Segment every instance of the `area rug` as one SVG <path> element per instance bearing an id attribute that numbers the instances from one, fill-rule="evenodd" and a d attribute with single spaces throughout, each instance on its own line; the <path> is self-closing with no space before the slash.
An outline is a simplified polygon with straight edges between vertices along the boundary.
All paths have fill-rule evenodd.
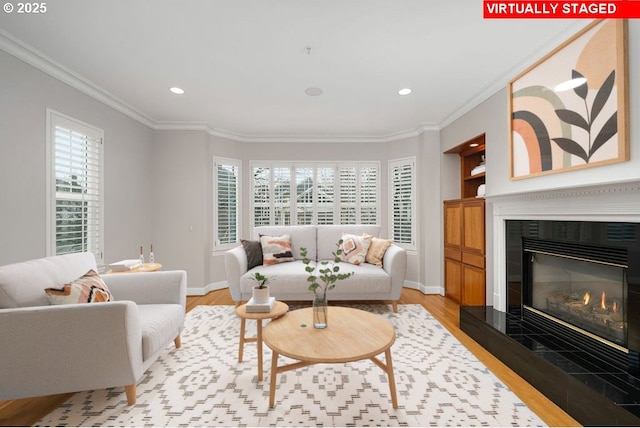
<path id="1" fill-rule="evenodd" d="M 510 390 L 498 379 L 420 305 L 398 305 L 397 315 L 387 305 L 355 305 L 359 308 L 377 313 L 391 322 L 397 330 L 397 339 L 392 348 L 399 409 L 392 409 L 387 379 L 383 371 L 369 360 L 346 364 L 310 366 L 278 375 L 275 408 L 268 408 L 271 351 L 264 346 L 264 381 L 257 382 L 257 352 L 255 343 L 245 345 L 243 362 L 237 362 L 240 320 L 236 317 L 232 306 L 198 306 L 187 314 L 181 349 L 170 347 L 150 368 L 138 384 L 137 405 L 127 406 L 123 387 L 77 393 L 36 425 L 53 426 L 320 426 L 542 426 L 543 422 Z M 255 322 L 247 320 L 247 335 L 255 331 Z M 281 357 L 280 364 L 288 360 Z"/>

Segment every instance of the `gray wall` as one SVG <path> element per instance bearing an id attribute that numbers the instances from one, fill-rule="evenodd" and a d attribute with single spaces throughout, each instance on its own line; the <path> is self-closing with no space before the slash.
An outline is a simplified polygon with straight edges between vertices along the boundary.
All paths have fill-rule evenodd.
<path id="1" fill-rule="evenodd" d="M 243 236 L 249 236 L 249 160 L 378 160 L 381 166 L 381 201 L 384 208 L 388 205 L 387 170 L 389 159 L 417 156 L 417 251 L 410 253 L 407 281 L 430 291 L 438 289 L 443 283 L 442 254 L 442 200 L 459 197 L 459 161 L 456 155 L 443 155 L 444 151 L 483 132 L 487 138 L 487 192 L 488 196 L 634 179 L 640 177 L 640 138 L 631 125 L 631 162 L 517 181 L 508 179 L 507 120 L 506 89 L 501 90 L 439 132 L 427 130 L 418 136 L 387 143 L 315 144 L 239 143 L 198 131 L 154 131 L 0 50 L 0 178 L 3 184 L 0 194 L 0 264 L 45 256 L 45 112 L 48 107 L 103 129 L 105 134 L 105 260 L 112 261 L 137 256 L 139 246 L 153 243 L 157 259 L 168 269 L 178 268 L 188 270 L 190 288 L 203 288 L 210 284 L 223 284 L 225 280 L 223 258 L 212 251 L 213 197 L 212 180 L 212 159 L 214 155 L 243 160 Z M 640 22 L 629 21 L 630 112 L 637 111 L 640 106 L 640 93 L 634 86 L 639 80 L 637 44 L 640 40 Z M 488 197 L 487 212 L 487 252 L 492 255 L 491 204 Z M 380 218 L 384 236 L 388 234 L 388 212 L 383 208 Z M 492 272 L 490 262 L 487 270 L 488 296 L 492 295 Z"/>
<path id="2" fill-rule="evenodd" d="M 487 257 L 489 261 L 492 256 L 494 249 L 492 212 L 491 197 L 515 193 L 542 191 L 640 179 L 640 135 L 637 131 L 637 112 L 640 107 L 640 91 L 637 86 L 640 81 L 640 21 L 629 20 L 629 85 L 630 161 L 626 162 L 526 179 L 511 181 L 509 175 L 507 89 L 502 90 L 495 94 L 442 130 L 440 134 L 441 153 L 481 133 L 486 132 L 486 159 L 487 173 L 486 178 L 487 206 Z M 441 176 L 440 185 L 442 200 L 459 198 L 459 156 L 441 154 Z M 487 295 L 488 305 L 493 303 L 493 273 L 492 262 L 487 264 Z M 523 70 L 531 64 L 523 64 Z"/>
<path id="3" fill-rule="evenodd" d="M 46 140 L 46 108 L 53 109 L 104 130 L 105 260 L 112 261 L 127 258 L 137 257 L 140 245 L 149 245 L 152 236 L 151 181 L 153 131 L 148 128 L 6 53 L 0 49 L 0 181 L 2 185 L 0 191 L 0 265 L 46 256 L 46 164 L 45 160 Z"/>
<path id="4" fill-rule="evenodd" d="M 287 160 L 310 161 L 371 160 L 381 162 L 381 207 L 387 207 L 388 196 L 387 179 L 389 159 L 413 156 L 417 158 L 419 195 L 417 203 L 418 248 L 410 254 L 407 280 L 417 285 L 425 284 L 425 278 L 439 278 L 439 236 L 434 233 L 440 218 L 439 206 L 433 203 L 439 196 L 437 155 L 439 151 L 438 131 L 429 131 L 418 136 L 389 143 L 339 143 L 315 144 L 241 143 L 210 135 L 202 131 L 155 131 L 10 55 L 0 50 L 0 67 L 3 84 L 0 88 L 0 175 L 2 182 L 0 220 L 0 265 L 46 256 L 46 186 L 45 168 L 46 132 L 46 109 L 50 108 L 104 130 L 105 136 L 104 166 L 105 188 L 105 262 L 137 257 L 139 246 L 144 246 L 147 256 L 150 243 L 154 245 L 155 258 L 167 269 L 184 269 L 188 272 L 190 289 L 202 290 L 210 284 L 224 285 L 226 278 L 222 253 L 213 253 L 213 221 L 212 157 L 218 156 L 240 159 L 243 163 L 242 237 L 249 237 L 249 203 L 250 199 L 249 164 L 250 160 Z M 383 208 L 379 215 L 383 235 L 388 236 L 388 210 Z M 422 194 L 427 195 L 427 203 L 422 203 Z"/>

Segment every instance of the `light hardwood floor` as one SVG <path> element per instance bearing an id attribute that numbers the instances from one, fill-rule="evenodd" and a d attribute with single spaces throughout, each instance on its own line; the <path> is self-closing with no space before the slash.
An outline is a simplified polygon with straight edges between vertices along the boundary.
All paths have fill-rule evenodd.
<path id="1" fill-rule="evenodd" d="M 421 291 L 405 288 L 402 293 L 399 304 L 420 304 L 428 311 L 500 379 L 549 426 L 581 426 L 577 422 L 506 366 L 488 352 L 463 332 L 459 329 L 459 306 L 454 302 L 444 297 L 437 295 L 423 295 Z M 49 396 L 7 401 L 0 401 L 0 426 L 31 426 L 74 394 L 60 394 Z M 187 297 L 187 312 L 199 305 L 233 305 L 228 288 L 211 292 L 204 296 Z"/>

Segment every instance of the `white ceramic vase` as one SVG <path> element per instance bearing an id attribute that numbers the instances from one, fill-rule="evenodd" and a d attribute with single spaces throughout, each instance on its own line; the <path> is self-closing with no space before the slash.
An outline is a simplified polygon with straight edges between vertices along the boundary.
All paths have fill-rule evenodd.
<path id="1" fill-rule="evenodd" d="M 254 286 L 252 292 L 253 302 L 256 304 L 264 304 L 268 303 L 270 295 L 269 292 L 269 288 L 268 286 L 261 288 L 258 287 L 260 286 Z"/>

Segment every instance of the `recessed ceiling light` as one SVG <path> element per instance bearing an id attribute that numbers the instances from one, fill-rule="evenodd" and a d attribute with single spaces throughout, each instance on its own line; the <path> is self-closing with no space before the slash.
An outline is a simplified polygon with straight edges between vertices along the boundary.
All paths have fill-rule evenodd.
<path id="1" fill-rule="evenodd" d="M 404 89 L 400 89 L 398 92 L 399 95 L 407 95 L 411 93 L 413 91 L 409 88 L 402 88 Z"/>
<path id="2" fill-rule="evenodd" d="M 186 92 L 182 89 L 178 87 L 172 87 L 169 89 L 172 93 L 176 94 L 181 95 L 185 93 Z"/>
<path id="3" fill-rule="evenodd" d="M 323 94 L 323 90 L 319 88 L 314 87 L 310 87 L 305 90 L 305 93 L 310 96 L 318 96 Z"/>
<path id="4" fill-rule="evenodd" d="M 477 147 L 480 145 L 477 143 L 471 143 L 469 146 L 473 148 L 473 147 Z"/>

